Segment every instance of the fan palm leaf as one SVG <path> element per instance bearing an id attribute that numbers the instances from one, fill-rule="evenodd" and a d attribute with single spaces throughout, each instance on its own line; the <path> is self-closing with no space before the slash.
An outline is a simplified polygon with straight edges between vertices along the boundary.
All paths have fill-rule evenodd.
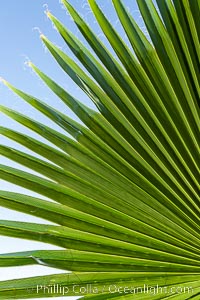
<path id="1" fill-rule="evenodd" d="M 65 270 L 60 274 L 11 280 L 0 282 L 0 298 L 5 299 L 20 299 L 69 296 L 81 296 L 85 299 L 108 299 L 113 298 L 142 299 L 156 299 L 199 299 L 200 289 L 200 133 L 199 69 L 200 57 L 198 17 L 200 13 L 200 4 L 198 0 L 157 0 L 157 9 L 152 0 L 137 1 L 149 35 L 145 35 L 121 1 L 112 0 L 114 7 L 131 45 L 131 50 L 105 16 L 95 0 L 88 0 L 93 14 L 118 58 L 114 57 L 67 0 L 61 0 L 92 50 L 90 50 L 51 13 L 47 12 L 49 18 L 80 63 L 76 62 L 42 34 L 41 39 L 59 65 L 86 94 L 96 106 L 96 110 L 87 107 L 31 62 L 30 66 L 54 93 L 74 112 L 82 123 L 74 120 L 40 100 L 3 81 L 11 90 L 65 131 L 66 135 L 19 112 L 0 105 L 1 112 L 46 139 L 47 143 L 9 128 L 1 127 L 0 134 L 31 150 L 31 154 L 0 144 L 0 154 L 34 171 L 30 172 L 0 164 L 0 178 L 48 198 L 49 200 L 9 191 L 0 191 L 0 206 L 39 217 L 55 224 L 49 225 L 8 220 L 0 220 L 0 235 L 44 242 L 58 246 L 63 250 L 45 250 L 0 254 L 0 267 L 21 266 L 37 264 Z"/>

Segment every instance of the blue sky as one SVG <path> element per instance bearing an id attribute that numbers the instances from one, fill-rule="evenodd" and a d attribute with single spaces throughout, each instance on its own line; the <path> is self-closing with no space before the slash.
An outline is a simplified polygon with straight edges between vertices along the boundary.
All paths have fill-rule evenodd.
<path id="1" fill-rule="evenodd" d="M 52 41 L 68 53 L 70 52 L 44 13 L 47 8 L 58 18 L 77 36 L 83 41 L 85 41 L 77 30 L 73 22 L 62 6 L 59 0 L 40 0 L 34 1 L 21 0 L 17 1 L 1 1 L 0 8 L 0 42 L 1 46 L 0 65 L 0 76 L 4 78 L 17 87 L 39 98 L 70 116 L 76 118 L 64 104 L 55 96 L 50 91 L 30 69 L 25 63 L 30 60 L 75 96 L 88 105 L 93 106 L 87 98 L 63 72 L 56 64 L 51 56 L 42 44 L 39 37 L 39 32 L 43 33 Z M 4 86 L 0 84 L 0 103 L 29 116 L 57 129 L 59 129 L 44 117 L 26 104 L 20 99 L 14 95 Z M 55 249 L 55 247 L 44 245 L 46 244 L 36 243 L 3 237 L 0 237 L 0 253 L 11 252 L 35 249 Z M 54 269 L 50 270 L 46 268 L 37 266 L 35 267 L 22 268 L 19 275 L 19 268 L 12 268 L 0 269 L 0 280 L 16 278 L 22 274 L 25 277 L 60 272 Z M 72 3 L 108 47 L 107 40 L 103 36 L 90 11 L 86 1 L 79 0 L 71 0 Z M 8 219 L 42 223 L 42 220 L 2 208 L 0 208 L 0 219 Z M 126 39 L 114 12 L 110 0 L 101 0 L 96 1 L 101 5 L 109 19 L 122 34 L 122 38 Z M 35 137 L 38 136 L 1 114 L 0 121 L 1 126 L 9 127 Z M 135 1 L 127 0 L 123 2 L 130 7 L 130 10 L 138 22 L 141 22 Z M 0 189 L 21 192 L 27 192 L 26 190 L 15 186 L 0 180 Z M 7 145 L 26 151 L 26 149 L 0 136 L 0 142 Z M 0 156 L 1 163 L 18 167 L 18 164 L 12 162 Z"/>

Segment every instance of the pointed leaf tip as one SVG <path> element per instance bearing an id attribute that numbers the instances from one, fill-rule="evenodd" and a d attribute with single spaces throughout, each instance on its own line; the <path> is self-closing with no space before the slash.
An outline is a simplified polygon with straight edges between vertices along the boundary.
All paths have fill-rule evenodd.
<path id="1" fill-rule="evenodd" d="M 52 14 L 51 13 L 49 10 L 46 10 L 45 13 L 48 18 L 51 18 Z"/>
<path id="2" fill-rule="evenodd" d="M 4 84 L 4 85 L 8 85 L 8 83 L 4 78 L 0 77 L 0 82 Z"/>
<path id="3" fill-rule="evenodd" d="M 50 12 L 48 5 L 49 4 L 44 4 L 43 6 L 45 9 L 44 13 L 48 16 L 48 15 Z"/>
<path id="4" fill-rule="evenodd" d="M 46 39 L 45 35 L 44 34 L 40 34 L 40 38 L 43 40 Z"/>
<path id="5" fill-rule="evenodd" d="M 68 9 L 72 8 L 71 2 L 70 4 L 68 0 L 61 0 L 61 3 Z"/>
<path id="6" fill-rule="evenodd" d="M 27 62 L 26 60 L 24 64 L 29 67 L 31 67 L 32 63 L 30 60 L 27 60 Z"/>

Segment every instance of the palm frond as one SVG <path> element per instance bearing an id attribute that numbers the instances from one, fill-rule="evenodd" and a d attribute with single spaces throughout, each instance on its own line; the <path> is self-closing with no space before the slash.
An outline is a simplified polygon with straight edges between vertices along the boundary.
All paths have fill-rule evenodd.
<path id="1" fill-rule="evenodd" d="M 152 0 L 137 1 L 150 38 L 146 37 L 121 0 L 112 0 L 114 7 L 131 45 L 131 50 L 106 17 L 95 0 L 88 0 L 93 14 L 119 59 L 114 57 L 68 1 L 62 0 L 78 28 L 93 51 L 90 50 L 51 13 L 47 14 L 66 44 L 80 61 L 79 65 L 45 36 L 41 34 L 41 39 L 60 67 L 86 94 L 96 106 L 96 110 L 87 107 L 31 62 L 30 66 L 44 82 L 77 116 L 82 123 L 74 120 L 44 102 L 4 81 L 11 90 L 61 128 L 66 134 L 1 105 L 1 112 L 46 139 L 46 143 L 9 128 L 1 127 L 0 134 L 31 150 L 33 154 L 0 144 L 0 154 L 30 169 L 35 173 L 0 164 L 0 178 L 47 197 L 49 201 L 38 197 L 6 191 L 0 191 L 0 206 L 49 220 L 56 225 L 51 225 L 5 220 L 0 220 L 0 234 L 7 236 L 43 242 L 59 246 L 64 250 L 45 250 L 0 254 L 0 267 L 21 266 L 37 264 L 70 271 L 62 274 L 11 280 L 0 282 L 0 298 L 5 299 L 19 299 L 71 296 L 81 296 L 85 299 L 133 299 L 151 299 L 154 287 L 154 299 L 199 299 L 200 289 L 200 134 L 199 68 L 200 57 L 198 17 L 200 13 L 199 0 L 157 0 L 158 12 Z M 180 286 L 183 290 L 190 287 L 190 293 L 179 293 Z M 152 285 L 151 293 L 145 290 L 146 285 Z M 86 286 L 84 294 L 79 288 L 80 284 Z M 51 287 L 51 292 L 45 294 L 45 287 Z M 60 288 L 59 292 L 52 288 L 55 284 Z M 140 291 L 134 288 L 141 285 Z M 155 292 L 156 287 L 163 291 Z"/>

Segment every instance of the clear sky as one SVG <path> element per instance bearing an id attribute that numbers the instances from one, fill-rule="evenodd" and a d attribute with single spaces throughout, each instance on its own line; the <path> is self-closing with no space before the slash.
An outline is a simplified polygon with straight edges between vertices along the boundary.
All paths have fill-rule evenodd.
<path id="1" fill-rule="evenodd" d="M 50 91 L 32 71 L 27 67 L 26 62 L 30 60 L 50 76 L 57 81 L 71 93 L 85 103 L 92 106 L 87 98 L 63 72 L 56 64 L 51 56 L 42 44 L 39 37 L 39 32 L 43 33 L 53 42 L 59 46 L 68 53 L 70 52 L 44 13 L 48 6 L 49 10 L 58 18 L 75 34 L 83 41 L 82 35 L 78 32 L 74 24 L 58 0 L 19 0 L 17 1 L 1 1 L 0 8 L 0 76 L 4 78 L 17 87 L 39 98 L 72 117 L 76 118 L 63 103 L 55 96 Z M 0 84 L 0 103 L 38 120 L 50 126 L 52 123 L 21 100 L 10 92 L 6 87 Z M 0 253 L 23 251 L 37 249 L 57 249 L 55 247 L 40 243 L 17 240 L 0 236 Z M 31 266 L 20 268 L 5 268 L 0 269 L 0 280 L 22 277 L 34 276 L 53 273 L 59 273 L 59 270 L 36 266 L 32 267 Z M 71 0 L 71 2 L 95 31 L 106 45 L 108 45 L 93 17 L 85 0 Z M 0 207 L 0 219 L 7 219 L 43 223 L 43 220 L 5 209 Z M 112 7 L 111 0 L 99 0 L 98 2 L 104 10 L 109 19 L 122 34 L 122 37 L 127 40 L 120 27 Z M 34 137 L 38 136 L 1 114 L 0 119 L 0 125 L 6 126 L 25 133 Z M 142 23 L 136 5 L 136 1 L 125 0 L 125 3 L 142 27 Z M 27 193 L 25 189 L 20 188 L 0 180 L 0 189 Z M 0 137 L 0 143 L 6 144 L 28 152 L 25 148 L 21 147 L 5 138 Z M 18 167 L 18 164 L 12 162 L 0 156 L 1 163 Z M 54 128 L 59 128 L 54 125 Z M 34 193 L 28 193 L 34 195 Z"/>

